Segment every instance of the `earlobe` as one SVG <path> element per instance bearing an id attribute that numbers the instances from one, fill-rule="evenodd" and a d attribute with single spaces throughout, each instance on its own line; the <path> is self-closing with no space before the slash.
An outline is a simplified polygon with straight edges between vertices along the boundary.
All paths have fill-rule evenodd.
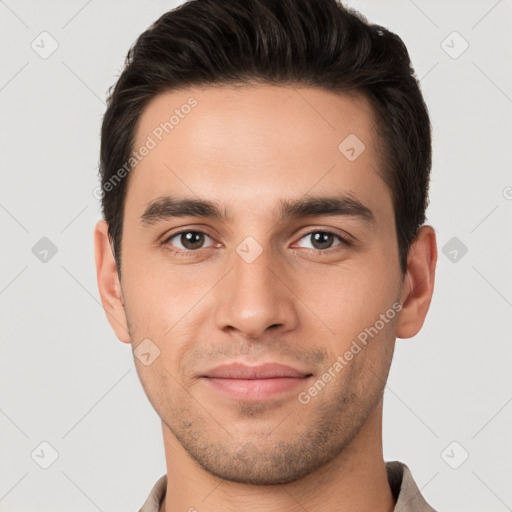
<path id="1" fill-rule="evenodd" d="M 129 333 L 121 286 L 118 275 L 117 268 L 108 235 L 108 225 L 103 219 L 96 223 L 94 235 L 96 271 L 98 287 L 102 304 L 108 320 L 111 326 L 119 340 L 125 343 L 130 343 L 131 339 Z"/>
<path id="2" fill-rule="evenodd" d="M 402 303 L 402 309 L 397 321 L 397 338 L 409 338 L 415 336 L 420 330 L 425 320 L 430 304 L 433 292 L 437 259 L 437 248 L 435 232 L 431 226 L 423 226 L 420 230 L 416 239 L 411 246 L 409 251 L 407 271 L 403 284 L 401 297 Z"/>

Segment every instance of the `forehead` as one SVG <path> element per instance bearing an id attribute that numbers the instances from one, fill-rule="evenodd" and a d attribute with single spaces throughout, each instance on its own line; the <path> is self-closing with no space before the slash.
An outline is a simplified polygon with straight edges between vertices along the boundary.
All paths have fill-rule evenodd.
<path id="1" fill-rule="evenodd" d="M 275 201 L 333 190 L 347 192 L 366 202 L 377 201 L 375 208 L 390 206 L 390 194 L 380 175 L 379 153 L 376 143 L 374 114 L 367 99 L 361 94 L 339 94 L 312 88 L 259 85 L 236 87 L 220 86 L 179 90 L 162 93 L 153 98 L 143 110 L 136 129 L 134 151 L 144 154 L 131 173 L 126 204 L 141 210 L 147 202 L 164 195 L 198 196 L 245 209 L 251 208 L 252 215 L 257 215 Z"/>

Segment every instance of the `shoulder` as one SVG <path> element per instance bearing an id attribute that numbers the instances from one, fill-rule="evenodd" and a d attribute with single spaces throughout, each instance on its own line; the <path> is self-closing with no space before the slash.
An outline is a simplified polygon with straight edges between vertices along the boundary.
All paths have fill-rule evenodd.
<path id="1" fill-rule="evenodd" d="M 160 477 L 154 485 L 149 494 L 146 500 L 138 512 L 159 512 L 161 502 L 165 496 L 167 485 L 167 475 L 165 474 Z"/>
<path id="2" fill-rule="evenodd" d="M 389 484 L 396 502 L 394 512 L 437 512 L 425 500 L 417 486 L 414 480 L 411 472 L 407 465 L 399 461 L 386 462 L 386 467 Z"/>

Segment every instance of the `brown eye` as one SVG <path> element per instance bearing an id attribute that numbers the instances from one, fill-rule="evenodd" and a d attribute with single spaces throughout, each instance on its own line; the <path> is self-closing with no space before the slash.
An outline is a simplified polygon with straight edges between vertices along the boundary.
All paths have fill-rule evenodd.
<path id="1" fill-rule="evenodd" d="M 320 249 L 326 249 L 332 246 L 334 234 L 333 236 L 331 233 L 319 232 L 315 232 L 317 233 L 312 234 L 312 244 L 315 248 Z"/>
<path id="2" fill-rule="evenodd" d="M 211 239 L 207 234 L 200 231 L 183 231 L 175 234 L 166 239 L 165 243 L 166 243 L 179 250 L 186 251 L 194 251 L 198 249 L 201 249 L 206 239 Z M 174 243 L 170 243 L 173 239 L 177 239 Z"/>
<path id="3" fill-rule="evenodd" d="M 325 250 L 338 245 L 342 243 L 348 243 L 342 238 L 337 234 L 326 231 L 314 231 L 301 238 L 301 240 L 310 238 L 311 242 L 311 249 L 320 250 Z M 336 238 L 341 242 L 334 243 Z"/>

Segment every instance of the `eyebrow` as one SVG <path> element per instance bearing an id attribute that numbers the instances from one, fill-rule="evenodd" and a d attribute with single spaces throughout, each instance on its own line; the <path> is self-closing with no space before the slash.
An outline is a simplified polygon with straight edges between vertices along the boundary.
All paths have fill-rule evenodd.
<path id="1" fill-rule="evenodd" d="M 370 209 L 352 195 L 344 193 L 335 195 L 321 196 L 309 196 L 296 200 L 280 200 L 280 220 L 282 221 L 288 218 L 317 217 L 324 216 L 347 216 L 359 218 L 368 223 L 375 224 L 375 217 Z M 141 224 L 146 227 L 158 222 L 180 217 L 192 216 L 218 220 L 222 222 L 229 222 L 231 217 L 226 210 L 217 203 L 209 200 L 189 198 L 180 198 L 169 196 L 164 196 L 151 201 L 140 218 Z"/>

